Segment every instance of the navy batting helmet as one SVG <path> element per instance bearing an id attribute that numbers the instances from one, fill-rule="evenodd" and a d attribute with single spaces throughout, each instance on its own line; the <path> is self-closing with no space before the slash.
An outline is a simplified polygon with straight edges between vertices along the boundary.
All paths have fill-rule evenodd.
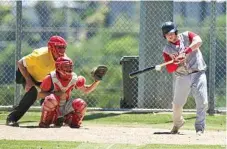
<path id="1" fill-rule="evenodd" d="M 177 27 L 173 22 L 169 21 L 170 22 L 166 22 L 162 24 L 162 29 L 163 35 L 165 38 L 165 34 L 170 33 L 171 33 L 175 32 L 177 35 L 177 30 L 178 32 Z"/>

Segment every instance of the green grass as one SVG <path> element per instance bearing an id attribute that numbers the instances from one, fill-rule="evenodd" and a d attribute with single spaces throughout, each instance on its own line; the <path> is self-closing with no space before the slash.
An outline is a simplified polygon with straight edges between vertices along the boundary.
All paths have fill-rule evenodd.
<path id="1" fill-rule="evenodd" d="M 113 113 L 107 112 L 87 112 L 85 117 L 83 121 L 83 124 L 101 125 L 104 124 L 112 125 L 131 126 L 141 126 L 152 125 L 152 127 L 157 128 L 165 128 L 170 129 L 172 125 L 172 117 L 171 113 L 164 113 L 166 114 L 158 113 L 123 113 L 111 112 Z M 207 127 L 205 128 L 208 130 L 226 130 L 226 115 L 217 115 L 211 116 L 207 115 L 206 120 Z M 27 112 L 22 118 L 19 122 L 23 124 L 31 123 L 38 124 L 40 117 L 40 112 Z M 195 114 L 189 114 L 185 113 L 184 116 L 186 122 L 183 128 L 181 129 L 185 129 L 194 130 Z M 4 112 L 0 111 L 0 124 L 4 124 L 8 112 Z"/>
<path id="2" fill-rule="evenodd" d="M 105 144 L 101 143 L 99 144 L 80 142 L 53 141 L 30 141 L 8 140 L 0 140 L 0 149 L 15 149 L 13 148 L 22 149 L 72 149 L 70 148 L 77 149 L 196 149 L 194 148 L 201 149 L 223 149 L 226 147 L 219 145 L 173 145 L 155 144 L 143 145 L 121 144 Z M 83 124 L 90 125 L 100 125 L 131 126 L 136 127 L 151 126 L 154 128 L 165 128 L 170 129 L 172 126 L 172 117 L 171 113 L 133 113 L 101 112 L 87 112 L 83 122 Z M 226 130 L 226 115 L 217 115 L 211 116 L 207 115 L 207 130 Z M 20 125 L 27 125 L 31 124 L 37 126 L 40 118 L 40 112 L 27 112 L 24 116 L 20 121 Z M 186 124 L 182 129 L 194 130 L 195 114 L 189 114 L 185 113 L 184 117 L 186 120 Z M 8 112 L 4 112 L 0 111 L 0 124 L 4 124 Z"/>
<path id="3" fill-rule="evenodd" d="M 54 141 L 22 141 L 4 140 L 0 140 L 0 149 L 223 149 L 226 147 L 219 145 L 172 145 L 162 145 L 158 144 L 146 145 L 140 145 L 120 144 L 108 144 L 86 143 L 78 142 Z"/>
<path id="4" fill-rule="evenodd" d="M 84 123 L 102 124 L 106 124 L 111 125 L 109 124 L 126 125 L 152 125 L 152 127 L 157 128 L 168 128 L 172 126 L 172 117 L 171 113 L 165 114 L 148 113 L 146 114 L 124 113 L 126 114 L 110 113 L 100 113 L 94 112 L 96 113 L 88 113 L 84 119 Z M 208 114 L 206 119 L 207 121 L 207 129 L 210 130 L 226 130 L 226 116 L 224 115 L 218 115 L 210 116 Z M 189 129 L 194 129 L 195 115 L 196 114 L 184 114 L 184 117 L 186 121 L 184 128 Z"/>

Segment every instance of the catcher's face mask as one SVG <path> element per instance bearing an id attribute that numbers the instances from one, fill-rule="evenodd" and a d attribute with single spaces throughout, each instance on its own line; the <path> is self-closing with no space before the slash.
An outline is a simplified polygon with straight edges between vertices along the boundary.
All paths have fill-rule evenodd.
<path id="1" fill-rule="evenodd" d="M 59 57 L 56 62 L 56 70 L 60 75 L 61 78 L 65 80 L 68 80 L 72 78 L 73 67 L 73 63 L 71 59 L 67 57 Z"/>
<path id="2" fill-rule="evenodd" d="M 64 56 L 67 45 L 66 41 L 61 37 L 59 36 L 52 36 L 48 42 L 48 47 L 51 51 L 53 55 L 56 59 L 59 57 L 60 57 Z"/>
<path id="3" fill-rule="evenodd" d="M 64 56 L 66 48 L 66 46 L 64 45 L 58 45 L 56 46 L 55 47 L 55 48 L 57 52 L 58 57 Z"/>

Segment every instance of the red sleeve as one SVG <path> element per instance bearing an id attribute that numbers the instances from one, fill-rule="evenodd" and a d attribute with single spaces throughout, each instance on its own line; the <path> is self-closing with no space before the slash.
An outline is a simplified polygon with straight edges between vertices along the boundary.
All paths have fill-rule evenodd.
<path id="1" fill-rule="evenodd" d="M 43 91 L 47 91 L 47 92 L 51 90 L 52 82 L 51 76 L 49 75 L 48 74 L 42 82 L 40 86 L 41 90 Z"/>
<path id="2" fill-rule="evenodd" d="M 192 41 L 195 36 L 196 36 L 198 35 L 192 32 L 188 32 L 188 35 L 190 43 L 192 43 Z"/>
<path id="3" fill-rule="evenodd" d="M 166 65 L 167 72 L 170 73 L 174 72 L 177 68 L 179 66 L 176 64 L 172 64 L 174 63 Z M 164 61 L 167 62 L 173 59 L 167 54 L 168 53 L 163 52 Z"/>

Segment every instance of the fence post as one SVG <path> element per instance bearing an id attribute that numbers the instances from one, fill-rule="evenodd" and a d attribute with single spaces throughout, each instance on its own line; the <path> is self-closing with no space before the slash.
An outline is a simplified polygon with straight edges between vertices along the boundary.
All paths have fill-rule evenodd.
<path id="1" fill-rule="evenodd" d="M 208 91 L 209 107 L 208 111 L 209 115 L 213 115 L 215 112 L 215 73 L 216 59 L 215 61 L 216 55 L 216 1 L 212 1 L 211 4 L 211 18 L 210 35 L 210 50 L 209 56 L 210 54 L 209 63 L 209 89 Z"/>
<path id="2" fill-rule="evenodd" d="M 17 1 L 16 4 L 16 43 L 15 60 L 15 72 L 16 72 L 17 68 L 17 62 L 21 57 L 21 41 L 22 25 L 22 1 Z M 19 99 L 20 95 L 20 86 L 16 84 L 16 81 L 15 84 L 15 88 L 14 97 L 14 101 L 13 105 L 14 107 L 17 103 L 17 99 Z M 16 73 L 14 73 L 15 75 L 14 75 L 16 79 L 16 74 Z"/>
<path id="3" fill-rule="evenodd" d="M 161 28 L 161 24 L 164 22 L 173 20 L 173 2 L 169 1 L 141 1 L 140 16 L 140 27 L 139 60 L 139 69 L 143 69 L 149 66 L 157 64 L 163 62 L 162 53 L 162 48 L 164 45 L 165 41 L 162 35 Z M 166 108 L 170 107 L 172 98 L 172 93 L 167 93 L 171 95 L 165 94 L 163 87 L 167 80 L 164 73 L 157 73 L 153 72 L 151 73 L 147 73 L 139 77 L 138 90 L 139 90 L 138 99 L 138 108 Z M 163 101 L 163 97 L 169 97 L 169 101 Z M 169 83 L 170 89 L 172 83 Z"/>

